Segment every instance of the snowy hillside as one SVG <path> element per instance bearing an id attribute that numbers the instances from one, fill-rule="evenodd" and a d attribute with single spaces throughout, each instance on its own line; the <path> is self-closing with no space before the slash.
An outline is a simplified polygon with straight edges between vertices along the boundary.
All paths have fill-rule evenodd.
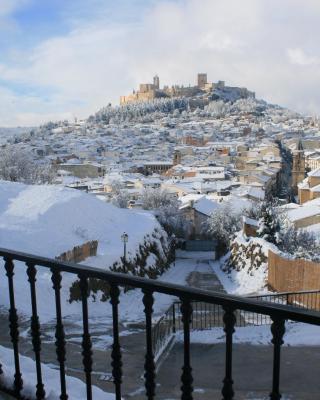
<path id="1" fill-rule="evenodd" d="M 268 251 L 271 250 L 274 252 L 278 253 L 279 251 L 276 246 L 261 238 L 254 237 L 246 238 L 241 231 L 240 231 L 232 242 L 230 248 L 230 256 L 226 261 L 222 268 L 228 275 L 221 274 L 220 271 L 216 271 L 220 278 L 222 278 L 224 286 L 226 287 L 229 293 L 241 295 L 246 295 L 254 293 L 263 293 L 266 289 L 268 266 Z"/>
<path id="2" fill-rule="evenodd" d="M 1 181 L 0 186 L 0 247 L 27 252 L 43 256 L 54 257 L 65 251 L 90 240 L 98 240 L 98 255 L 85 260 L 85 264 L 105 269 L 109 267 L 123 255 L 123 244 L 121 240 L 121 234 L 125 231 L 129 236 L 127 257 L 128 261 L 133 260 L 140 251 L 140 246 L 146 243 L 156 247 L 160 254 L 165 252 L 167 243 L 166 235 L 153 215 L 149 213 L 117 208 L 99 200 L 95 197 L 77 190 L 54 186 L 30 186 L 22 184 Z M 39 268 L 37 279 L 39 303 L 39 312 L 43 320 L 50 320 L 53 316 L 54 305 L 50 305 L 46 299 L 48 291 L 52 290 L 51 276 L 45 268 Z M 19 311 L 26 315 L 30 312 L 29 291 L 25 266 L 17 261 L 15 273 L 16 300 Z M 80 304 L 73 303 L 69 304 L 70 286 L 77 278 L 69 274 L 64 274 L 63 279 L 62 297 L 68 314 L 78 314 Z M 7 283 L 2 261 L 0 267 L 0 293 L 7 293 Z M 0 306 L 8 307 L 8 297 L 5 295 L 0 297 Z M 103 303 L 102 310 L 96 303 L 94 314 L 98 315 L 105 312 Z M 148 266 L 152 267 L 152 260 L 158 261 L 151 251 L 148 261 Z"/>
<path id="3" fill-rule="evenodd" d="M 110 266 L 123 255 L 123 245 L 121 241 L 121 234 L 125 231 L 129 236 L 128 247 L 128 257 L 135 254 L 147 234 L 151 235 L 155 229 L 161 231 L 160 226 L 152 214 L 124 209 L 119 209 L 112 205 L 102 202 L 95 197 L 77 190 L 48 185 L 44 186 L 34 185 L 30 186 L 18 183 L 0 182 L 0 246 L 6 248 L 32 253 L 43 256 L 54 257 L 68 250 L 89 240 L 98 240 L 98 258 L 100 262 L 94 261 L 95 266 Z"/>

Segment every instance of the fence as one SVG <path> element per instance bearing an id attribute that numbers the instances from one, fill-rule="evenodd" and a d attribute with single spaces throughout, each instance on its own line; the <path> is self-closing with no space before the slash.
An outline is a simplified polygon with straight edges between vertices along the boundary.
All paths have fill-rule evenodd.
<path id="1" fill-rule="evenodd" d="M 97 252 L 98 245 L 98 241 L 89 241 L 79 246 L 75 246 L 73 249 L 63 253 L 56 257 L 57 260 L 65 262 L 69 262 L 78 263 L 83 261 L 89 257 L 94 256 L 96 256 Z"/>
<path id="2" fill-rule="evenodd" d="M 298 292 L 312 290 L 318 290 L 320 287 L 320 263 L 317 263 L 302 259 L 295 259 L 291 260 L 269 251 L 268 258 L 268 284 L 271 289 L 277 292 Z M 318 296 L 314 301 L 311 308 L 319 310 L 320 306 L 320 297 Z M 302 299 L 302 303 L 308 299 Z"/>
<path id="3" fill-rule="evenodd" d="M 168 309 L 164 315 L 157 321 L 153 327 L 153 347 L 157 360 L 169 344 L 175 333 L 183 329 L 183 325 L 181 309 L 181 302 L 174 302 Z M 291 306 L 308 310 L 315 310 L 319 311 L 320 290 L 315 291 L 274 293 L 256 296 L 249 296 L 248 298 L 260 301 Z M 223 316 L 224 312 L 222 305 L 199 302 L 192 302 L 192 307 L 193 311 L 190 326 L 190 330 L 207 330 L 224 326 Z M 273 320 L 268 315 L 242 310 L 235 311 L 236 319 L 235 327 L 270 325 Z"/>

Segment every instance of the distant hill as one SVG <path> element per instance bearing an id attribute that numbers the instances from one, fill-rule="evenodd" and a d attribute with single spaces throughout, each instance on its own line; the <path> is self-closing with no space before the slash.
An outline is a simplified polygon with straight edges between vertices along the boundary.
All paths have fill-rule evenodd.
<path id="1" fill-rule="evenodd" d="M 15 128 L 0 127 L 0 145 L 6 142 L 7 140 L 8 139 L 13 137 L 18 136 L 25 133 L 30 131 L 33 128 L 27 127 L 29 128 L 23 127 L 13 127 Z"/>

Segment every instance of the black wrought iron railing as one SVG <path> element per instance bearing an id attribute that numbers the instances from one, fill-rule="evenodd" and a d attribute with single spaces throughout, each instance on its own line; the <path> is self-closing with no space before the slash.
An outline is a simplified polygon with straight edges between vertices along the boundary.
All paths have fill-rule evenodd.
<path id="1" fill-rule="evenodd" d="M 156 357 L 158 359 L 171 341 L 173 336 L 177 331 L 181 331 L 183 327 L 181 308 L 181 301 L 175 301 L 168 309 L 161 318 L 157 320 L 153 327 L 153 346 Z M 247 298 L 270 303 L 286 305 L 300 308 L 308 310 L 320 311 L 320 290 L 309 290 L 309 291 L 274 293 L 270 293 L 263 295 L 248 296 Z M 203 302 L 191 301 L 193 311 L 190 324 L 190 330 L 207 330 L 224 326 L 223 318 L 224 314 L 223 306 L 219 304 L 212 304 Z M 236 320 L 236 327 L 271 325 L 272 321 L 270 315 L 243 310 L 235 310 Z"/>
<path id="2" fill-rule="evenodd" d="M 41 330 L 37 308 L 37 288 L 36 283 L 37 271 L 42 267 L 50 271 L 53 285 L 53 294 L 55 298 L 56 318 L 55 346 L 60 374 L 60 400 L 68 400 L 66 385 L 65 364 L 67 355 L 61 301 L 62 271 L 79 277 L 81 293 L 83 332 L 81 346 L 86 385 L 86 400 L 92 400 L 92 372 L 93 359 L 88 310 L 88 279 L 93 278 L 107 282 L 110 286 L 110 300 L 113 318 L 113 339 L 111 361 L 116 400 L 121 400 L 123 375 L 122 370 L 122 355 L 119 331 L 119 300 L 121 287 L 131 287 L 142 290 L 145 318 L 146 349 L 144 371 L 146 398 L 154 399 L 156 389 L 155 356 L 152 323 L 154 292 L 176 297 L 180 302 L 184 348 L 181 382 L 182 400 L 192 400 L 193 376 L 190 352 L 190 334 L 193 311 L 192 302 L 221 306 L 224 330 L 226 339 L 225 376 L 222 386 L 223 399 L 232 399 L 234 395 L 232 371 L 233 336 L 238 312 L 250 312 L 268 316 L 272 320 L 271 331 L 273 347 L 273 380 L 270 397 L 273 400 L 280 399 L 280 353 L 285 331 L 285 320 L 291 320 L 320 326 L 320 314 L 316 311 L 297 308 L 281 304 L 272 304 L 259 300 L 233 296 L 222 293 L 211 292 L 117 273 L 113 273 L 82 265 L 77 265 L 8 250 L 0 249 L 0 255 L 3 259 L 8 281 L 9 311 L 9 325 L 14 357 L 14 369 L 13 386 L 9 388 L 1 378 L 2 368 L 0 359 L 0 390 L 6 391 L 18 399 L 23 399 L 22 392 L 24 385 L 20 364 L 19 343 L 19 320 L 15 302 L 14 275 L 16 268 L 25 268 L 29 282 L 32 306 L 31 325 L 32 342 L 37 372 L 35 386 L 37 400 L 45 399 L 46 383 L 43 378 L 41 359 Z M 15 261 L 23 262 L 16 265 Z"/>
<path id="3" fill-rule="evenodd" d="M 291 305 L 295 307 L 302 308 L 310 310 L 320 311 L 320 290 L 307 290 L 303 291 L 289 292 L 274 293 L 270 293 L 263 295 L 253 296 L 249 296 L 250 298 L 255 299 L 261 300 L 277 304 L 282 304 Z"/>

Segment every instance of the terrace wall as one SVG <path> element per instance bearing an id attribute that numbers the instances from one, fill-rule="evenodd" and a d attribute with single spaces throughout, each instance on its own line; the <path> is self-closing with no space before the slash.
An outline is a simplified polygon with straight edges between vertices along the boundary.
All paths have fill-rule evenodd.
<path id="1" fill-rule="evenodd" d="M 98 241 L 93 240 L 95 241 L 90 241 L 83 244 L 79 246 L 76 246 L 72 249 L 63 253 L 56 257 L 57 260 L 64 262 L 69 262 L 78 263 L 83 261 L 89 257 L 97 255 Z"/>

